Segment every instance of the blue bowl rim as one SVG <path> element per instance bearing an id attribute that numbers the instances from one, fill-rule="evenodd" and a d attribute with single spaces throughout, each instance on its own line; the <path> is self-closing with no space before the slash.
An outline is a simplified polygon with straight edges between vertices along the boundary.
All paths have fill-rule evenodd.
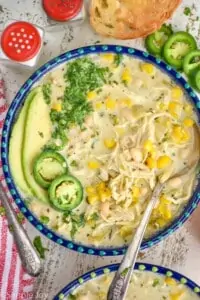
<path id="1" fill-rule="evenodd" d="M 134 58 L 154 64 L 158 68 L 165 73 L 179 85 L 183 88 L 189 99 L 195 106 L 198 113 L 200 116 L 200 101 L 190 86 L 178 72 L 161 60 L 152 56 L 146 52 L 129 47 L 114 45 L 94 45 L 75 49 L 62 54 L 52 59 L 42 66 L 31 75 L 19 90 L 11 104 L 7 113 L 3 127 L 1 143 L 1 154 L 2 166 L 7 185 L 11 195 L 23 215 L 28 219 L 30 223 L 48 238 L 59 244 L 64 246 L 69 249 L 77 251 L 80 253 L 103 256 L 110 256 L 121 255 L 125 253 L 127 247 L 111 248 L 98 248 L 94 246 L 89 247 L 67 239 L 54 232 L 39 221 L 32 213 L 26 205 L 19 193 L 12 177 L 10 169 L 8 155 L 11 130 L 18 112 L 25 101 L 27 95 L 33 86 L 38 83 L 41 78 L 55 68 L 73 59 L 82 57 L 88 55 L 95 54 L 110 53 L 128 55 Z M 196 190 L 181 214 L 172 222 L 170 226 L 157 233 L 148 240 L 142 241 L 141 250 L 143 250 L 156 244 L 182 226 L 199 204 L 200 198 L 200 186 L 198 183 Z"/>
<path id="2" fill-rule="evenodd" d="M 65 297 L 67 296 L 80 286 L 88 281 L 98 277 L 118 270 L 119 264 L 112 264 L 110 265 L 104 266 L 90 271 L 79 277 L 68 284 L 52 299 L 55 300 L 61 300 Z M 191 290 L 198 295 L 200 295 L 200 286 L 199 286 L 191 280 L 190 279 L 171 269 L 156 265 L 145 263 L 136 263 L 134 269 L 135 270 L 146 271 L 150 271 L 154 273 L 160 274 L 174 279 L 185 285 Z"/>

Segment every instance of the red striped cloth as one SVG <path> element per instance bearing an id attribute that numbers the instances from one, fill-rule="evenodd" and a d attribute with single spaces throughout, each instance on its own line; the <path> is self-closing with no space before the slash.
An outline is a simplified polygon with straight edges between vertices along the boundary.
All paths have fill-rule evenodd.
<path id="1" fill-rule="evenodd" d="M 26 299 L 28 300 L 32 299 L 33 283 L 34 279 L 24 272 L 22 268 L 21 262 L 14 243 L 12 234 L 10 232 L 7 225 L 7 221 L 5 216 L 0 216 L 0 300 L 22 300 Z M 1 76 L 1 71 L 0 74 L 0 137 L 1 133 L 4 119 L 6 114 L 7 108 L 4 91 L 4 83 Z M 5 191 L 8 195 L 14 206 L 17 212 L 17 208 L 10 195 L 7 188 L 3 175 L 1 161 L 0 163 L 0 181 L 2 182 Z"/>

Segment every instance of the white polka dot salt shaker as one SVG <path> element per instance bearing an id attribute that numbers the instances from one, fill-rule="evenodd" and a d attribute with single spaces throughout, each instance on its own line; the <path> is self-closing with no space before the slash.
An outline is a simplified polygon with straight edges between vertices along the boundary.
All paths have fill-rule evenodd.
<path id="1" fill-rule="evenodd" d="M 54 29 L 59 29 L 64 26 L 69 25 L 76 24 L 80 24 L 85 18 L 85 12 L 84 1 L 82 0 L 41 0 L 42 6 L 42 8 L 47 17 L 47 25 L 44 29 L 50 31 Z"/>
<path id="2" fill-rule="evenodd" d="M 19 64 L 29 67 L 34 67 L 37 63 L 43 45 L 44 31 L 43 29 L 37 26 L 27 22 L 21 21 L 11 20 L 4 23 L 4 28 L 0 35 L 0 60 L 3 62 Z"/>

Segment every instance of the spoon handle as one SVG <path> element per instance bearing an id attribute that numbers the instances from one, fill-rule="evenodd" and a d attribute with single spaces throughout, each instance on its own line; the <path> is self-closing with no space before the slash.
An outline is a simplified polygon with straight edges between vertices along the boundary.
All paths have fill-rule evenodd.
<path id="1" fill-rule="evenodd" d="M 34 248 L 23 227 L 18 221 L 15 213 L 11 205 L 7 196 L 4 192 L 3 192 L 1 184 L 0 187 L 0 198 L 5 210 L 8 221 L 9 224 L 12 225 L 13 234 L 14 238 L 17 248 L 19 254 L 24 268 L 30 276 L 38 276 L 40 273 L 42 268 L 41 267 L 41 262 L 39 257 Z"/>
<path id="2" fill-rule="evenodd" d="M 139 226 L 136 231 L 124 257 L 120 265 L 118 270 L 115 275 L 108 291 L 107 300 L 123 300 L 126 294 L 128 286 L 136 260 L 140 246 L 142 242 L 144 234 L 152 212 L 157 202 L 157 200 L 162 189 L 163 185 L 158 182 L 155 187 L 154 191 L 153 191 L 151 199 L 148 204 L 144 213 L 141 221 Z"/>

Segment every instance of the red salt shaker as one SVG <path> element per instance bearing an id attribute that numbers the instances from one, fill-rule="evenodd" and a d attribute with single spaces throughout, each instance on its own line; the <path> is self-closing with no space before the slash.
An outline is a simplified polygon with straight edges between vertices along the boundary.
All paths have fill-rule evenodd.
<path id="1" fill-rule="evenodd" d="M 28 22 L 12 20 L 8 20 L 4 25 L 4 29 L 1 33 L 0 40 L 0 59 L 2 62 L 6 62 L 10 63 L 19 64 L 29 67 L 33 67 L 36 65 L 42 49 L 44 36 L 44 30 L 41 28 Z"/>
<path id="2" fill-rule="evenodd" d="M 61 26 L 66 25 L 77 23 L 79 23 L 79 24 L 84 20 L 85 16 L 85 10 L 83 0 L 42 0 L 42 8 L 45 13 L 46 12 L 48 25 L 47 25 L 46 29 L 55 29 Z"/>

